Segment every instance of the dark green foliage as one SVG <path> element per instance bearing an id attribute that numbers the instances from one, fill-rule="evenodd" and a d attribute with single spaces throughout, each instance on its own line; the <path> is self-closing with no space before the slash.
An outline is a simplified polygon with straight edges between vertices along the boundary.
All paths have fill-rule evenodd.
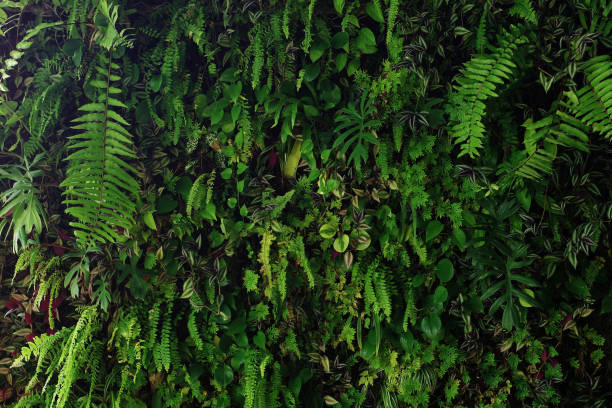
<path id="1" fill-rule="evenodd" d="M 513 1 L 291 0 L 233 1 L 33 0 L 0 3 L 0 232 L 12 237 L 0 246 L 0 405 L 14 407 L 245 407 L 249 408 L 312 407 L 605 407 L 612 401 L 610 356 L 612 183 L 612 29 L 610 0 L 574 2 Z"/>

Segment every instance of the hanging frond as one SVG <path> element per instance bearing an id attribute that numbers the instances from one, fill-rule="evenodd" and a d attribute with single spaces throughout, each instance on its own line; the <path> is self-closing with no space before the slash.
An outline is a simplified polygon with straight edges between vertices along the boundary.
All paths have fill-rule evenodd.
<path id="1" fill-rule="evenodd" d="M 66 158 L 69 162 L 66 178 L 61 184 L 64 189 L 66 212 L 78 220 L 70 223 L 75 229 L 75 235 L 81 243 L 86 245 L 93 242 L 115 242 L 119 236 L 119 228 L 129 230 L 134 221 L 133 214 L 136 207 L 132 198 L 138 190 L 138 183 L 133 176 L 135 169 L 125 160 L 137 158 L 132 149 L 132 137 L 126 127 L 130 124 L 113 109 L 127 107 L 112 95 L 121 94 L 121 89 L 112 86 L 112 81 L 117 81 L 121 78 L 110 71 L 120 67 L 102 54 L 100 58 L 106 67 L 97 66 L 98 76 L 95 80 L 90 81 L 90 85 L 99 91 L 96 102 L 83 105 L 78 109 L 85 114 L 73 120 L 76 124 L 71 128 L 82 132 L 69 138 L 68 149 L 74 151 Z"/>
<path id="2" fill-rule="evenodd" d="M 509 80 L 516 70 L 516 66 L 512 60 L 513 56 L 519 45 L 527 42 L 527 38 L 522 33 L 520 27 L 513 26 L 510 31 L 504 33 L 500 38 L 500 45 L 492 55 L 477 55 L 465 64 L 455 86 L 455 92 L 450 95 L 450 103 L 446 110 L 450 113 L 451 124 L 450 131 L 455 143 L 460 145 L 461 149 L 459 156 L 468 155 L 472 158 L 479 155 L 479 151 L 483 146 L 483 141 L 485 137 L 485 127 L 483 123 L 486 106 L 485 101 L 491 97 L 498 97 L 497 88 Z"/>
<path id="3" fill-rule="evenodd" d="M 592 128 L 593 131 L 599 133 L 612 141 L 612 58 L 608 55 L 602 55 L 588 60 L 583 67 L 585 77 L 586 85 L 575 93 L 577 98 L 569 107 L 570 112 L 579 120 L 586 125 Z"/>
<path id="4" fill-rule="evenodd" d="M 556 157 L 557 145 L 573 148 L 587 152 L 588 137 L 586 133 L 587 129 L 576 119 L 561 110 L 557 110 L 555 113 L 536 122 L 529 119 L 522 125 L 526 128 L 524 140 L 526 158 L 520 164 L 515 170 L 519 176 L 536 180 L 541 179 L 543 174 L 550 174 L 552 170 L 552 163 Z M 567 106 L 562 104 L 562 108 Z"/>

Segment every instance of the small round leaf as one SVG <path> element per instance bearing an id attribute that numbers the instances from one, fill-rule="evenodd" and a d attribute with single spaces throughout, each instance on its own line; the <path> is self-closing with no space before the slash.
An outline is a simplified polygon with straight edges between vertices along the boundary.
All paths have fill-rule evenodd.
<path id="1" fill-rule="evenodd" d="M 333 244 L 333 247 L 337 252 L 342 253 L 348 248 L 349 242 L 349 236 L 343 233 L 340 237 L 336 238 Z"/>
<path id="2" fill-rule="evenodd" d="M 438 262 L 436 268 L 436 272 L 439 279 L 443 282 L 447 282 L 451 280 L 454 274 L 454 268 L 452 262 L 448 258 L 444 258 Z"/>

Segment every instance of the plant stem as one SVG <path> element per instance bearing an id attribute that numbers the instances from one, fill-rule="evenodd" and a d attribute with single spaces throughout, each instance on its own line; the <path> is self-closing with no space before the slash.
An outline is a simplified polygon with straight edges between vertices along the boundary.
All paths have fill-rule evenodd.
<path id="1" fill-rule="evenodd" d="M 296 174 L 297 168 L 301 158 L 301 150 L 302 140 L 301 135 L 298 135 L 295 140 L 290 153 L 283 169 L 283 177 L 289 179 L 294 179 Z"/>

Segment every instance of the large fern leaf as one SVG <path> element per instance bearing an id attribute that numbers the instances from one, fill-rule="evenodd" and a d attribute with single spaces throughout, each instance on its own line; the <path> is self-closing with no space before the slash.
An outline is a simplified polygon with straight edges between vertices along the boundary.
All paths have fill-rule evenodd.
<path id="1" fill-rule="evenodd" d="M 120 68 L 108 58 L 100 56 L 101 61 L 107 67 L 97 66 L 98 75 L 90 83 L 99 93 L 96 102 L 83 105 L 78 109 L 85 114 L 73 120 L 76 124 L 71 128 L 82 132 L 70 137 L 68 148 L 73 152 L 66 158 L 69 162 L 66 178 L 61 185 L 65 190 L 67 213 L 75 217 L 77 221 L 71 222 L 78 240 L 85 244 L 97 242 L 115 242 L 119 235 L 119 228 L 128 229 L 133 224 L 134 202 L 131 197 L 138 189 L 138 184 L 133 175 L 135 170 L 125 161 L 136 157 L 132 149 L 132 137 L 126 127 L 130 125 L 114 108 L 127 108 L 123 103 L 114 97 L 122 91 L 111 84 L 121 78 L 110 71 Z"/>
<path id="2" fill-rule="evenodd" d="M 552 172 L 552 163 L 556 157 L 557 145 L 573 148 L 584 151 L 588 151 L 588 137 L 586 133 L 588 130 L 584 125 L 561 109 L 567 109 L 567 104 L 561 104 L 560 109 L 548 116 L 536 122 L 529 119 L 522 125 L 526 129 L 524 138 L 525 152 L 526 157 L 515 170 L 519 176 L 536 180 L 542 178 L 543 174 L 548 174 Z"/>
<path id="3" fill-rule="evenodd" d="M 499 96 L 496 92 L 497 88 L 505 83 L 516 70 L 516 66 L 512 61 L 513 56 L 519 45 L 525 43 L 527 39 L 518 27 L 514 27 L 499 38 L 500 45 L 491 55 L 477 55 L 465 64 L 455 86 L 455 91 L 451 94 L 447 110 L 450 114 L 451 124 L 450 132 L 456 144 L 462 145 L 459 156 L 468 155 L 472 157 L 478 156 L 478 150 L 482 148 L 485 135 L 485 127 L 483 122 L 486 107 L 485 102 L 488 98 Z"/>
<path id="4" fill-rule="evenodd" d="M 607 139 L 612 140 L 612 58 L 608 55 L 602 55 L 591 59 L 586 62 L 583 67 L 586 81 L 586 85 L 575 93 L 578 100 L 569 109 L 575 117 L 594 131 L 604 135 Z"/>

